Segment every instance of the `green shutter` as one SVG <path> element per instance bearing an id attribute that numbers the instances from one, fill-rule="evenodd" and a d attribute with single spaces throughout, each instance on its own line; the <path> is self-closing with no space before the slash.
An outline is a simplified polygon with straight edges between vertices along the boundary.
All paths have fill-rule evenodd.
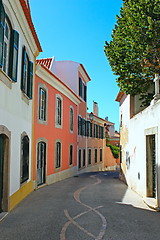
<path id="1" fill-rule="evenodd" d="M 87 99 L 87 87 L 88 86 L 84 85 L 84 99 L 85 103 Z"/>
<path id="2" fill-rule="evenodd" d="M 17 80 L 17 75 L 18 59 L 18 54 L 19 38 L 19 33 L 17 31 L 13 30 L 12 31 L 11 46 L 11 53 L 10 64 L 9 69 L 10 67 L 9 76 L 10 76 L 12 80 L 16 82 Z"/>
<path id="3" fill-rule="evenodd" d="M 32 99 L 32 92 L 33 78 L 33 62 L 29 61 L 29 68 L 28 81 L 28 85 L 27 94 L 30 99 Z"/>
<path id="4" fill-rule="evenodd" d="M 26 62 L 27 55 L 26 54 L 25 45 L 22 50 L 22 68 L 21 83 L 21 89 L 24 93 L 25 91 L 25 80 L 26 82 L 25 76 Z"/>
<path id="5" fill-rule="evenodd" d="M 79 96 L 82 97 L 82 80 L 83 79 L 79 78 Z"/>
<path id="6" fill-rule="evenodd" d="M 4 35 L 5 19 L 5 12 L 3 4 L 1 0 L 0 1 L 0 67 L 2 67 L 3 63 L 3 49 Z"/>

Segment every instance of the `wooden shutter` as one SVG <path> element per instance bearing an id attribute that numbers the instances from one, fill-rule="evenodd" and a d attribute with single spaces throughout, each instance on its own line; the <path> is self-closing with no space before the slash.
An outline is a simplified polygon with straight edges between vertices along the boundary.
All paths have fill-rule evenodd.
<path id="1" fill-rule="evenodd" d="M 25 84 L 26 78 L 25 77 L 26 71 L 25 73 L 26 69 L 26 62 L 27 56 L 25 48 L 25 45 L 22 50 L 22 68 L 21 83 L 21 89 L 24 93 L 25 91 Z"/>
<path id="2" fill-rule="evenodd" d="M 85 103 L 87 99 L 87 87 L 88 86 L 84 85 L 84 99 Z"/>
<path id="3" fill-rule="evenodd" d="M 32 98 L 32 92 L 33 78 L 33 62 L 29 61 L 28 77 L 27 91 L 27 95 L 31 100 Z"/>
<path id="4" fill-rule="evenodd" d="M 19 39 L 19 34 L 16 30 L 12 30 L 11 43 L 11 50 L 10 48 L 11 53 L 9 65 L 9 75 L 12 80 L 16 82 L 17 80 L 17 76 L 18 60 L 18 55 Z"/>
<path id="5" fill-rule="evenodd" d="M 83 79 L 79 78 L 79 96 L 82 97 L 82 80 Z"/>
<path id="6" fill-rule="evenodd" d="M 3 0 L 0 0 L 0 67 L 2 67 L 3 63 L 3 49 L 4 35 L 5 19 L 5 12 L 4 7 L 2 1 Z"/>

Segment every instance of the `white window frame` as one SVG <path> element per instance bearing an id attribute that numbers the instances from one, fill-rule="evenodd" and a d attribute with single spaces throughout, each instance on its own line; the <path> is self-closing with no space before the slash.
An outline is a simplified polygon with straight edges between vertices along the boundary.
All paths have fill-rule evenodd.
<path id="1" fill-rule="evenodd" d="M 37 102 L 38 100 L 37 115 L 37 119 L 38 123 L 43 124 L 45 124 L 45 126 L 48 122 L 48 89 L 45 84 L 41 83 L 39 83 L 38 86 L 38 97 Z M 45 107 L 45 120 L 44 118 L 40 118 L 40 89 L 44 90 L 46 94 Z"/>
<path id="2" fill-rule="evenodd" d="M 56 128 L 62 128 L 63 120 L 63 99 L 60 94 L 56 94 L 56 101 L 55 100 L 56 104 L 55 117 L 55 124 Z M 59 102 L 57 100 L 60 99 L 61 101 L 61 110 L 60 108 L 61 116 L 60 115 L 61 119 L 60 124 L 59 121 L 59 107 L 57 103 Z"/>
<path id="3" fill-rule="evenodd" d="M 74 110 L 72 106 L 70 106 L 70 114 L 69 112 L 70 116 L 70 132 L 73 133 L 74 131 Z M 71 113 L 72 113 L 72 114 L 71 115 Z"/>
<path id="4" fill-rule="evenodd" d="M 5 24 L 4 35 L 3 50 L 4 51 L 3 54 L 3 64 L 2 69 L 8 76 L 9 70 L 9 53 L 10 49 L 11 33 L 11 29 L 7 18 L 5 18 Z M 8 30 L 8 37 L 7 39 L 6 33 L 6 29 L 9 29 Z M 7 26 L 7 28 L 5 27 Z M 6 45 L 6 49 L 5 47 Z"/>
<path id="5" fill-rule="evenodd" d="M 55 170 L 57 170 L 61 169 L 62 165 L 62 144 L 61 139 L 60 141 L 59 139 L 55 141 Z M 60 151 L 59 156 L 60 154 L 60 159 L 56 159 L 59 157 L 57 153 L 57 146 L 58 142 L 60 145 Z M 58 163 L 60 164 L 57 164 Z"/>

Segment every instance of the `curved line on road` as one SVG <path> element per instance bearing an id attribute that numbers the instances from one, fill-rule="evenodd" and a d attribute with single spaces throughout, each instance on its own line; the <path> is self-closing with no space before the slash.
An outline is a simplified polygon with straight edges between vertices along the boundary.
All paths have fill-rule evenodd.
<path id="1" fill-rule="evenodd" d="M 69 220 L 63 227 L 60 234 L 60 240 L 66 240 L 65 235 L 66 231 L 68 227 L 71 223 L 88 235 L 95 239 L 96 240 L 101 240 L 103 237 L 105 233 L 107 226 L 107 222 L 105 218 L 101 213 L 96 210 L 101 207 L 103 206 L 99 206 L 95 208 L 93 208 L 90 206 L 81 202 L 80 197 L 81 192 L 91 185 L 87 185 L 87 186 L 81 188 L 74 192 L 74 199 L 80 204 L 89 209 L 88 211 L 85 211 L 72 218 L 69 214 L 67 210 L 64 210 L 65 215 Z M 99 215 L 102 221 L 102 226 L 98 236 L 97 237 L 92 234 L 82 227 L 75 221 L 74 220 L 85 214 L 86 214 L 91 211 L 92 211 Z M 95 183 L 91 184 L 94 185 L 96 185 L 102 182 L 101 181 L 99 178 L 97 178 Z M 95 176 L 91 176 L 91 178 L 95 178 L 97 176 L 93 175 Z"/>

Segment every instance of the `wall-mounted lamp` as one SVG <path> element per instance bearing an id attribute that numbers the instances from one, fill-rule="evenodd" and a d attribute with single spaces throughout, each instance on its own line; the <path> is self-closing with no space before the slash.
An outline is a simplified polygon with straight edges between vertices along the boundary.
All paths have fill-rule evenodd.
<path id="1" fill-rule="evenodd" d="M 94 114 L 92 112 L 89 114 L 89 118 L 91 122 L 94 120 Z"/>

